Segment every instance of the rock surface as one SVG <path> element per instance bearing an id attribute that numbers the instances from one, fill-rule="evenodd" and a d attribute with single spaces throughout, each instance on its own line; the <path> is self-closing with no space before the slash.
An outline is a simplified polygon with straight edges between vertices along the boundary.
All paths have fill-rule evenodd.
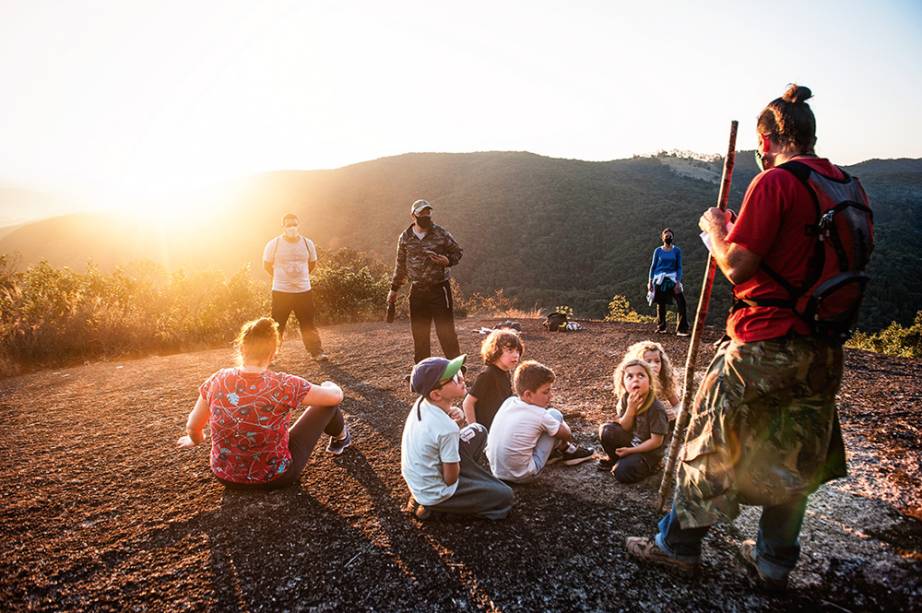
<path id="1" fill-rule="evenodd" d="M 840 394 L 840 414 L 849 454 L 850 477 L 827 485 L 811 497 L 801 538 L 803 553 L 786 596 L 773 596 L 757 588 L 736 556 L 738 542 L 755 534 L 759 509 L 747 509 L 733 525 L 718 526 L 706 538 L 702 574 L 692 579 L 635 563 L 622 548 L 625 536 L 651 534 L 660 513 L 653 507 L 661 474 L 635 486 L 620 485 L 590 462 L 572 468 L 554 464 L 533 484 L 516 488 L 516 507 L 507 521 L 418 523 L 401 512 L 408 494 L 399 472 L 401 429 L 413 398 L 403 378 L 411 365 L 412 345 L 407 324 L 331 326 L 320 330 L 332 362 L 314 365 L 297 341 L 287 341 L 274 368 L 343 384 L 355 444 L 340 457 L 328 455 L 320 442 L 298 487 L 270 493 L 229 493 L 210 476 L 207 444 L 186 452 L 174 447 L 201 382 L 214 370 L 231 364 L 231 351 L 224 349 L 43 372 L 0 381 L 0 492 L 0 601 L 5 609 L 178 610 L 539 610 L 918 610 L 922 604 L 922 436 L 922 363 L 859 352 L 848 353 L 846 379 Z M 557 371 L 555 405 L 564 411 L 580 442 L 600 449 L 594 429 L 613 412 L 611 373 L 626 345 L 650 336 L 651 330 L 642 325 L 587 323 L 587 332 L 549 334 L 532 320 L 524 321 L 526 357 L 541 360 Z M 470 354 L 469 383 L 480 369 L 479 338 L 469 331 L 494 322 L 470 318 L 457 323 L 463 350 Z M 688 340 L 658 335 L 681 371 Z M 714 349 L 704 344 L 697 365 L 703 370 Z"/>

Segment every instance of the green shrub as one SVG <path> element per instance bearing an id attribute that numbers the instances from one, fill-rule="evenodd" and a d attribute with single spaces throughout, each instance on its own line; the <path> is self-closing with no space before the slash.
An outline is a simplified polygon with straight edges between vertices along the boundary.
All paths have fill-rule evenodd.
<path id="1" fill-rule="evenodd" d="M 608 312 L 604 320 L 611 322 L 650 323 L 656 323 L 656 317 L 639 314 L 633 310 L 629 301 L 624 295 L 614 295 L 609 303 Z"/>
<path id="2" fill-rule="evenodd" d="M 152 262 L 138 262 L 105 274 L 90 264 L 84 274 L 43 262 L 15 273 L 7 257 L 0 256 L 0 375 L 11 374 L 24 369 L 77 362 L 85 359 L 177 351 L 230 343 L 244 321 L 270 314 L 271 293 L 267 278 L 256 280 L 247 267 L 228 277 L 216 272 L 170 272 Z M 358 251 L 343 249 L 324 255 L 312 276 L 319 323 L 367 320 L 382 317 L 389 284 L 388 272 L 383 264 Z M 287 327 L 295 335 L 297 325 Z"/>
<path id="3" fill-rule="evenodd" d="M 386 296 L 390 288 L 390 279 L 389 272 L 383 264 L 364 253 L 344 248 L 323 255 L 317 268 L 312 274 L 312 289 L 315 293 L 318 321 L 323 323 L 361 321 L 383 318 Z"/>
<path id="4" fill-rule="evenodd" d="M 242 322 L 268 312 L 269 294 L 264 284 L 256 283 L 246 268 L 227 279 L 219 274 L 206 272 L 187 275 L 181 271 L 171 274 L 153 263 L 137 263 L 105 275 L 91 265 L 84 274 L 66 268 L 56 269 L 44 261 L 16 274 L 5 267 L 6 260 L 0 260 L 0 340 L 2 347 L 0 359 L 6 372 L 12 371 L 11 364 L 28 367 L 66 363 L 89 358 L 162 351 L 172 351 L 231 341 Z"/>
<path id="5" fill-rule="evenodd" d="M 568 320 L 574 319 L 574 310 L 571 306 L 567 305 L 559 305 L 554 308 L 554 312 L 562 313 L 562 314 L 566 315 Z"/>
<path id="6" fill-rule="evenodd" d="M 900 357 L 917 358 L 922 358 L 922 311 L 918 311 L 910 327 L 904 327 L 895 321 L 884 329 L 876 333 L 871 334 L 859 332 L 846 344 L 847 347 L 866 350 Z"/>

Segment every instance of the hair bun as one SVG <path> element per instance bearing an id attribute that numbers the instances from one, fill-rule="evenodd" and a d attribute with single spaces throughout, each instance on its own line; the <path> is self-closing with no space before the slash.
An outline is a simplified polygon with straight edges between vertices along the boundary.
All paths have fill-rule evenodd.
<path id="1" fill-rule="evenodd" d="M 811 90 L 807 87 L 798 85 L 793 83 L 788 85 L 787 89 L 782 97 L 782 99 L 786 102 L 794 104 L 802 103 L 811 98 L 812 94 Z"/>

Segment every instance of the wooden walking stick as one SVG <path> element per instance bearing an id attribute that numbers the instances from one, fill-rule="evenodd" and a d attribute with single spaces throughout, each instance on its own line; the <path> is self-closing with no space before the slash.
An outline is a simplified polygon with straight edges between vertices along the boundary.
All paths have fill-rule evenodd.
<path id="1" fill-rule="evenodd" d="M 703 327 L 708 314 L 709 303 L 716 270 L 716 263 L 713 256 L 708 256 L 703 284 L 695 317 L 685 368 L 684 389 L 680 413 L 677 417 L 675 428 L 668 451 L 665 469 L 659 491 L 658 509 L 665 510 L 665 505 L 672 493 L 676 472 L 676 463 L 679 449 L 684 443 L 685 434 L 690 420 L 689 404 L 694 401 L 694 376 L 697 356 Z M 724 161 L 722 176 L 717 205 L 722 211 L 727 208 L 735 159 L 735 147 L 738 123 L 735 119 L 731 123 L 728 151 Z"/>

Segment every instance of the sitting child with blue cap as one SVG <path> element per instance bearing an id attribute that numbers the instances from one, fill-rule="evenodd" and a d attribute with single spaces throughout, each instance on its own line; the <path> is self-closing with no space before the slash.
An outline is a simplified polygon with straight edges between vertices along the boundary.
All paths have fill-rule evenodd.
<path id="1" fill-rule="evenodd" d="M 511 509 L 513 500 L 513 489 L 496 478 L 476 460 L 486 446 L 487 430 L 482 424 L 466 425 L 463 411 L 452 405 L 464 397 L 466 390 L 462 368 L 466 356 L 462 355 L 450 361 L 440 357 L 426 358 L 414 366 L 411 375 L 411 389 L 419 395 L 406 419 L 401 446 L 401 472 L 411 493 L 407 509 L 420 520 L 431 519 L 435 513 L 466 515 L 496 520 L 505 518 Z"/>

